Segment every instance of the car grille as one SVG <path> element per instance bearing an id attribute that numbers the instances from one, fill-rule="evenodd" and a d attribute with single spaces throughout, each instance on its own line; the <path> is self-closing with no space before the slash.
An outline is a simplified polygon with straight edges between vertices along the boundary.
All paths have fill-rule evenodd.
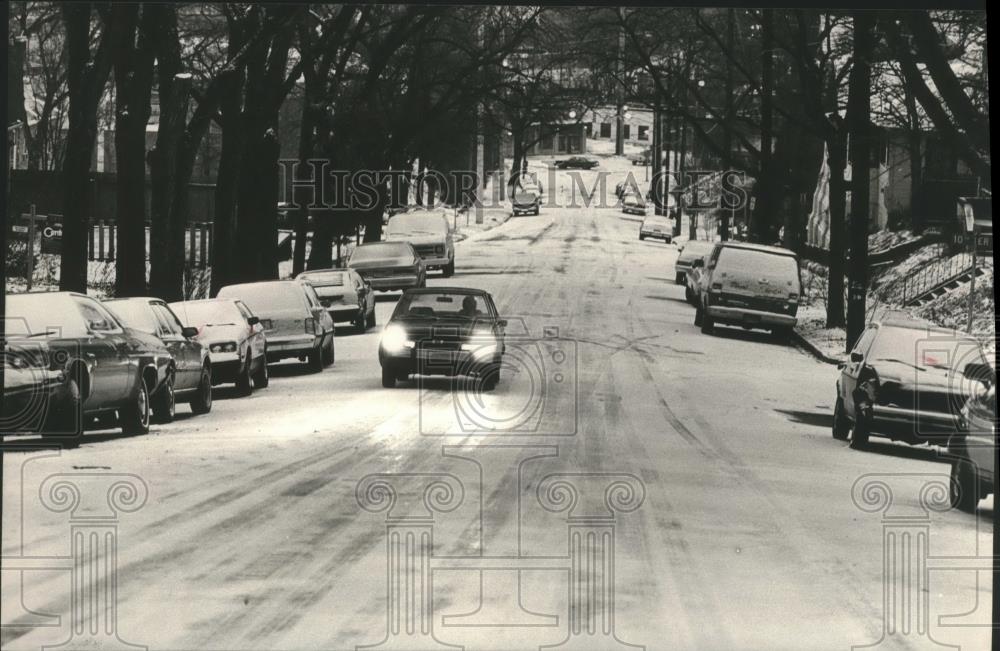
<path id="1" fill-rule="evenodd" d="M 879 404 L 915 411 L 928 412 L 944 414 L 959 414 L 964 403 L 964 399 L 961 395 L 940 391 L 921 390 L 913 387 L 904 387 L 894 382 L 884 382 L 880 388 L 877 398 Z"/>

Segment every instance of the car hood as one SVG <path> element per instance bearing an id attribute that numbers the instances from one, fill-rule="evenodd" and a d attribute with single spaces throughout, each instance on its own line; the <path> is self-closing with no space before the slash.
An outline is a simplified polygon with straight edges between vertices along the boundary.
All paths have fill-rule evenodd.
<path id="1" fill-rule="evenodd" d="M 918 370 L 907 363 L 888 360 L 871 360 L 869 364 L 877 373 L 882 384 L 894 383 L 914 390 L 941 393 L 951 393 L 958 394 L 962 392 L 965 385 L 962 374 L 950 370 L 933 367 L 928 367 L 923 370 Z"/>
<path id="2" fill-rule="evenodd" d="M 401 318 L 393 319 L 392 323 L 403 326 L 411 338 L 418 341 L 422 339 L 469 339 L 474 330 L 492 329 L 494 323 L 490 320 L 442 319 L 416 319 Z"/>
<path id="3" fill-rule="evenodd" d="M 394 234 L 387 236 L 386 241 L 403 241 L 408 242 L 415 246 L 426 244 L 440 244 L 444 242 L 447 237 L 444 233 L 436 234 L 415 234 L 413 235 L 402 233 L 400 234 Z"/>
<path id="4" fill-rule="evenodd" d="M 204 345 L 209 345 L 215 343 L 228 342 L 233 341 L 237 342 L 242 340 L 246 336 L 247 328 L 245 325 L 232 324 L 221 324 L 219 325 L 206 325 L 202 326 L 196 340 Z"/>

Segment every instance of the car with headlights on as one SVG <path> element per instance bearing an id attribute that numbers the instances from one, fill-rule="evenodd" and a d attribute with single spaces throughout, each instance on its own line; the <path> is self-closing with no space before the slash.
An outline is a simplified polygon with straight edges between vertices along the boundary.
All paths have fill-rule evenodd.
<path id="1" fill-rule="evenodd" d="M 315 289 L 321 303 L 326 309 L 335 323 L 350 322 L 356 327 L 358 331 L 363 332 L 376 325 L 375 304 L 375 295 L 370 283 L 366 280 L 354 269 L 332 269 L 311 270 L 300 273 L 297 278 L 308 281 Z"/>
<path id="2" fill-rule="evenodd" d="M 949 440 L 947 451 L 952 460 L 951 477 L 951 505 L 965 512 L 975 512 L 979 501 L 994 492 L 994 486 L 997 451 L 997 424 L 996 375 L 995 369 L 987 365 L 977 365 L 970 363 L 962 370 L 975 386 L 961 412 L 957 430 Z"/>
<path id="3" fill-rule="evenodd" d="M 159 338 L 126 326 L 98 300 L 76 292 L 39 292 L 7 295 L 5 311 L 6 335 L 5 356 L 21 355 L 20 371 L 10 384 L 15 387 L 35 377 L 43 387 L 51 382 L 50 372 L 56 372 L 61 380 L 40 418 L 45 422 L 18 414 L 18 429 L 51 433 L 54 426 L 61 434 L 78 435 L 95 419 L 112 418 L 126 434 L 143 434 L 149 431 L 151 396 L 155 397 L 166 386 L 174 358 Z M 18 408 L 12 401 L 4 406 L 5 422 L 12 414 L 6 410 Z"/>
<path id="4" fill-rule="evenodd" d="M 236 299 L 242 301 L 259 319 L 263 326 L 267 345 L 266 356 L 269 363 L 289 358 L 296 358 L 306 363 L 311 371 L 320 372 L 326 366 L 335 362 L 335 324 L 310 283 L 304 280 L 289 280 L 266 281 L 229 285 L 221 288 L 215 298 Z"/>
<path id="5" fill-rule="evenodd" d="M 896 313 L 889 313 L 885 318 L 871 322 L 858 338 L 837 378 L 832 430 L 834 438 L 845 439 L 851 434 L 851 448 L 864 448 L 873 435 L 914 444 L 947 442 L 956 431 L 961 418 L 961 411 L 967 400 L 970 383 L 962 379 L 969 371 L 969 364 L 984 365 L 988 363 L 977 340 L 961 333 Z"/>
<path id="6" fill-rule="evenodd" d="M 388 291 L 422 287 L 426 286 L 426 268 L 421 257 L 409 242 L 394 241 L 364 243 L 352 250 L 346 266 L 356 271 L 377 291 Z"/>
<path id="7" fill-rule="evenodd" d="M 501 363 L 504 352 L 504 332 L 507 322 L 500 318 L 491 294 L 479 289 L 450 287 L 410 289 L 404 292 L 381 336 L 378 353 L 383 387 L 390 388 L 414 375 L 473 376 L 479 378 L 483 389 L 491 390 L 499 383 Z"/>
<path id="8" fill-rule="evenodd" d="M 259 318 L 240 299 L 209 299 L 175 302 L 168 305 L 184 324 L 197 330 L 195 339 L 207 349 L 212 368 L 212 384 L 235 383 L 237 392 L 242 395 L 250 395 L 254 388 L 260 389 L 269 386 L 266 334 Z"/>
<path id="9" fill-rule="evenodd" d="M 747 329 L 769 329 L 780 342 L 788 339 L 795 325 L 801 286 L 798 256 L 790 250 L 780 247 L 729 241 L 716 243 L 706 261 L 699 291 L 700 301 L 696 308 L 695 323 L 704 334 L 711 334 L 716 324 L 734 325 Z"/>
<path id="10" fill-rule="evenodd" d="M 675 283 L 682 284 L 686 283 L 687 272 L 691 267 L 695 260 L 701 259 L 711 253 L 714 247 L 715 242 L 699 240 L 688 240 L 679 246 L 678 251 L 678 255 L 674 265 L 675 275 Z"/>
<path id="11" fill-rule="evenodd" d="M 530 190 L 522 188 L 518 188 L 513 191 L 512 204 L 512 216 L 525 215 L 540 215 L 541 196 Z"/>
<path id="12" fill-rule="evenodd" d="M 133 297 L 107 300 L 103 303 L 128 327 L 159 338 L 166 346 L 173 358 L 173 362 L 166 384 L 153 396 L 152 407 L 154 417 L 160 422 L 170 422 L 174 418 L 177 399 L 189 401 L 193 412 L 197 414 L 210 412 L 212 404 L 212 367 L 208 349 L 195 339 L 198 332 L 196 328 L 184 326 L 166 303 L 160 299 L 148 297 Z"/>

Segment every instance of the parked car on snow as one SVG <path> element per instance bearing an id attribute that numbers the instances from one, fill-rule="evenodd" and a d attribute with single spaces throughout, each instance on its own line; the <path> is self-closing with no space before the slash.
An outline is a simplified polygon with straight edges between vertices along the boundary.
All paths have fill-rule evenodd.
<path id="1" fill-rule="evenodd" d="M 409 242 L 371 242 L 357 247 L 353 250 L 347 263 L 348 268 L 355 270 L 378 291 L 386 291 L 422 287 L 426 286 L 426 269 L 422 260 Z"/>
<path id="2" fill-rule="evenodd" d="M 378 353 L 384 387 L 391 388 L 399 381 L 405 381 L 411 374 L 456 376 L 471 375 L 481 378 L 483 388 L 489 390 L 495 387 L 499 379 L 504 347 L 504 330 L 507 324 L 498 314 L 492 297 L 484 290 L 448 287 L 407 290 L 400 299 L 382 334 Z"/>
<path id="3" fill-rule="evenodd" d="M 858 338 L 846 362 L 841 365 L 836 387 L 833 432 L 834 438 L 845 439 L 851 434 L 851 448 L 864 448 L 872 436 L 880 436 L 913 444 L 934 442 L 943 444 L 955 433 L 966 399 L 967 383 L 960 381 L 964 370 L 959 364 L 987 364 L 978 341 L 966 335 L 903 316 L 890 315 L 869 325 Z"/>
<path id="4" fill-rule="evenodd" d="M 267 348 L 265 330 L 258 317 L 240 300 L 218 298 L 170 303 L 169 306 L 184 324 L 197 329 L 195 340 L 202 344 L 209 352 L 212 368 L 212 384 L 235 383 L 238 392 L 242 395 L 248 395 L 256 388 L 268 387 L 269 379 L 266 354 Z"/>
<path id="5" fill-rule="evenodd" d="M 697 259 L 705 257 L 712 252 L 715 242 L 699 240 L 689 240 L 681 244 L 678 250 L 678 255 L 674 265 L 675 273 L 675 283 L 681 284 L 686 282 L 687 271 L 692 267 L 692 263 Z"/>
<path id="6" fill-rule="evenodd" d="M 706 260 L 700 286 L 700 302 L 696 309 L 695 324 L 701 327 L 702 333 L 711 334 L 716 323 L 750 328 L 769 329 L 780 340 L 788 339 L 795 324 L 801 285 L 798 259 L 793 251 L 779 247 L 729 241 L 716 243 Z"/>
<path id="7" fill-rule="evenodd" d="M 334 322 L 351 322 L 359 331 L 363 332 L 376 325 L 375 306 L 375 295 L 370 283 L 366 280 L 354 269 L 322 269 L 303 272 L 297 276 L 313 285 L 322 305 L 326 308 Z"/>
<path id="8" fill-rule="evenodd" d="M 633 166 L 638 165 L 644 166 L 649 165 L 651 157 L 651 149 L 647 148 L 641 152 L 628 157 Z"/>
<path id="9" fill-rule="evenodd" d="M 108 300 L 103 303 L 128 327 L 159 338 L 166 346 L 173 358 L 173 363 L 165 385 L 153 397 L 152 404 L 153 416 L 160 422 L 170 422 L 174 418 L 177 399 L 188 400 L 195 414 L 206 413 L 212 409 L 212 367 L 208 354 L 208 349 L 195 339 L 198 329 L 184 326 L 163 300 L 150 297 L 134 297 Z"/>
<path id="10" fill-rule="evenodd" d="M 989 366 L 971 367 L 967 365 L 966 372 L 980 382 L 962 409 L 957 430 L 948 443 L 948 453 L 952 458 L 951 481 L 951 505 L 963 511 L 974 512 L 980 500 L 993 493 L 997 450 L 997 427 L 996 372 Z"/>
<path id="11" fill-rule="evenodd" d="M 644 240 L 648 238 L 661 239 L 666 243 L 672 243 L 672 225 L 667 217 L 660 215 L 652 215 L 645 218 L 639 227 L 639 239 Z"/>
<path id="12" fill-rule="evenodd" d="M 622 212 L 626 214 L 632 214 L 645 216 L 647 211 L 646 202 L 641 195 L 633 192 L 626 192 L 621 199 Z"/>
<path id="13" fill-rule="evenodd" d="M 18 422 L 26 428 L 37 431 L 76 435 L 94 418 L 116 415 L 122 431 L 128 434 L 148 433 L 150 420 L 150 402 L 165 385 L 174 361 L 163 342 L 157 338 L 126 326 L 100 302 L 86 295 L 70 292 L 11 294 L 6 299 L 7 356 L 20 347 L 21 354 L 30 349 L 35 361 L 25 361 L 12 386 L 32 381 L 24 373 L 37 377 L 40 386 L 52 385 L 50 372 L 36 373 L 34 368 L 61 373 L 60 386 L 51 392 L 52 401 L 39 416 L 44 421 Z M 18 408 L 15 401 L 5 404 L 5 419 L 13 415 L 8 410 Z"/>
<path id="14" fill-rule="evenodd" d="M 310 370 L 318 372 L 335 360 L 335 326 L 328 312 L 322 305 L 313 287 L 306 281 L 296 279 L 248 283 L 225 286 L 219 290 L 217 298 L 238 299 L 250 308 L 263 325 L 267 344 L 267 359 L 269 363 L 288 358 L 296 358 L 307 363 Z"/>
<path id="15" fill-rule="evenodd" d="M 445 278 L 453 276 L 455 267 L 455 250 L 452 232 L 447 217 L 440 213 L 429 211 L 416 211 L 397 214 L 390 218 L 386 231 L 385 241 L 394 242 L 409 242 L 422 260 L 427 270 L 441 269 Z"/>
<path id="16" fill-rule="evenodd" d="M 588 170 L 593 169 L 599 166 L 599 162 L 590 158 L 579 156 L 575 156 L 564 160 L 555 161 L 554 166 L 558 169 L 581 169 Z"/>

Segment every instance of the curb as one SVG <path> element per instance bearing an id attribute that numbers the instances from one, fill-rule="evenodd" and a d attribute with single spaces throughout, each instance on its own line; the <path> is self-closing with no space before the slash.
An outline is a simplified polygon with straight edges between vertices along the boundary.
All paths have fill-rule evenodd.
<path id="1" fill-rule="evenodd" d="M 799 333 L 793 330 L 792 335 L 797 345 L 819 361 L 833 365 L 840 365 L 844 360 L 837 358 L 830 357 L 824 353 L 817 347 Z"/>

